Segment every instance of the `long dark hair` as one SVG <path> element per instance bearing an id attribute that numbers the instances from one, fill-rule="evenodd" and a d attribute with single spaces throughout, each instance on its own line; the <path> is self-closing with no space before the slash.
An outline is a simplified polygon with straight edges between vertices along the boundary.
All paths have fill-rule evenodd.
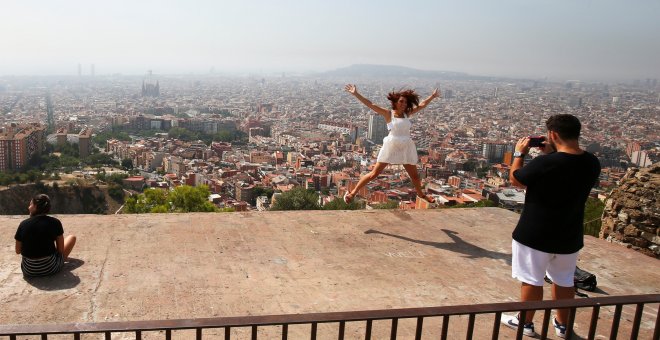
<path id="1" fill-rule="evenodd" d="M 404 90 L 397 92 L 390 92 L 386 98 L 391 101 L 392 109 L 396 109 L 396 104 L 400 97 L 406 97 L 407 103 L 406 112 L 410 112 L 413 108 L 419 105 L 419 96 L 414 90 L 408 89 L 410 90 Z"/>
<path id="2" fill-rule="evenodd" d="M 35 195 L 32 199 L 32 204 L 37 208 L 31 216 L 43 215 L 48 214 L 51 208 L 51 202 L 49 196 L 48 196 L 44 194 L 37 194 L 39 195 Z"/>

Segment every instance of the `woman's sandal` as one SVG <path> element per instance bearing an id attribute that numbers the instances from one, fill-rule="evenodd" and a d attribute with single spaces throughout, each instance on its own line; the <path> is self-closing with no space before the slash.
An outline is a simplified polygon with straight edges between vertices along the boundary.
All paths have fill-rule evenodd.
<path id="1" fill-rule="evenodd" d="M 352 201 L 354 197 L 355 196 L 350 196 L 350 199 L 349 196 L 349 192 L 346 192 L 344 196 L 343 195 L 343 199 L 346 204 L 350 204 Z"/>

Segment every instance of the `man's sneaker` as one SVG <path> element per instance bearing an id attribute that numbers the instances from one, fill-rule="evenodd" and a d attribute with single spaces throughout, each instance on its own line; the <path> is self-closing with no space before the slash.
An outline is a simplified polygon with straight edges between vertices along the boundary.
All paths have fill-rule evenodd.
<path id="1" fill-rule="evenodd" d="M 556 335 L 557 336 L 561 338 L 566 338 L 566 326 L 559 324 L 555 317 L 554 319 L 553 317 L 553 324 L 555 329 Z"/>
<path id="2" fill-rule="evenodd" d="M 503 314 L 501 317 L 501 323 L 508 327 L 512 328 L 517 330 L 519 322 L 519 315 L 509 315 Z M 523 334 L 530 337 L 536 337 L 537 333 L 534 330 L 534 326 L 533 322 L 523 324 Z"/>

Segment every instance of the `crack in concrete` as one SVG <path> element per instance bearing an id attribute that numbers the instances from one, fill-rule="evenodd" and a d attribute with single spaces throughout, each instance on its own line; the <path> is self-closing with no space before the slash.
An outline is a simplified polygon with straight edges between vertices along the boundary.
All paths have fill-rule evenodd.
<path id="1" fill-rule="evenodd" d="M 92 322 L 96 320 L 95 313 L 96 313 L 97 303 L 96 305 L 97 294 L 96 294 L 103 281 L 103 277 L 110 250 L 112 245 L 112 241 L 114 236 L 112 233 L 110 236 L 110 243 L 107 248 L 103 263 L 102 262 L 101 269 L 99 275 L 99 279 L 92 293 L 92 298 L 90 301 L 90 312 L 88 316 L 88 321 Z"/>

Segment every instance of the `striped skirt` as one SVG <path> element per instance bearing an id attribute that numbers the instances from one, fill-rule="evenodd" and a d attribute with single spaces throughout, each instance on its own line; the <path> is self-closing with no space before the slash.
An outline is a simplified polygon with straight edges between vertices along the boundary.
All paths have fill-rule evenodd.
<path id="1" fill-rule="evenodd" d="M 63 266 L 64 262 L 62 255 L 56 251 L 55 253 L 48 257 L 37 259 L 31 259 L 26 257 L 22 257 L 21 269 L 24 275 L 32 277 L 53 275 L 61 270 Z"/>

